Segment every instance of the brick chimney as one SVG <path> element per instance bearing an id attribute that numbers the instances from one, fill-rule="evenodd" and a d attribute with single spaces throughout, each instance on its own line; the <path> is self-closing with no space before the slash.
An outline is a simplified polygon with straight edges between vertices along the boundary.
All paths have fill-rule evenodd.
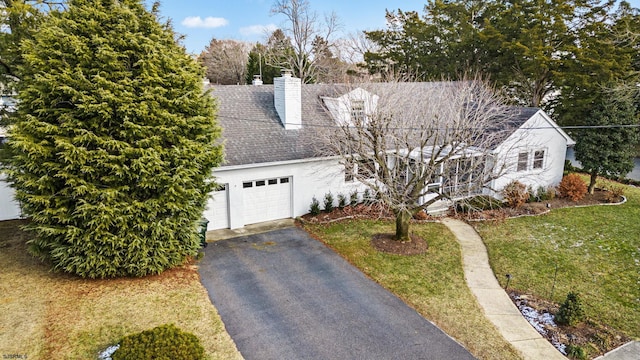
<path id="1" fill-rule="evenodd" d="M 302 128 L 301 117 L 301 79 L 293 77 L 290 70 L 283 70 L 282 76 L 274 79 L 274 104 L 281 122 L 286 130 L 293 130 Z"/>

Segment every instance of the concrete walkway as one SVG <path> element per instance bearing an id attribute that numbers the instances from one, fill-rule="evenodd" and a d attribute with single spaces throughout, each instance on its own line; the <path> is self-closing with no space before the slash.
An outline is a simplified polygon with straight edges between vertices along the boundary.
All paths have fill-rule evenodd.
<path id="1" fill-rule="evenodd" d="M 480 237 L 471 226 L 460 220 L 445 218 L 441 222 L 449 228 L 456 237 L 461 246 L 465 278 L 468 286 L 477 299 L 479 305 L 483 308 L 485 315 L 494 325 L 508 342 L 521 353 L 524 359 L 567 359 L 534 329 L 525 319 L 498 282 L 489 264 L 487 251 Z"/>

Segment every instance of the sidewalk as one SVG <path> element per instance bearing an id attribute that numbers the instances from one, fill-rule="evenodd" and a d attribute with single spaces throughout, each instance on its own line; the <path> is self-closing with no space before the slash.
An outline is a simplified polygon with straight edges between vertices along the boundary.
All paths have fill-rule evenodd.
<path id="1" fill-rule="evenodd" d="M 480 237 L 471 226 L 460 220 L 446 218 L 441 221 L 456 237 L 461 246 L 465 278 L 468 286 L 483 309 L 486 317 L 490 320 L 506 340 L 516 349 L 520 352 L 524 359 L 567 359 L 534 329 L 525 319 L 498 282 L 489 264 L 487 251 Z"/>

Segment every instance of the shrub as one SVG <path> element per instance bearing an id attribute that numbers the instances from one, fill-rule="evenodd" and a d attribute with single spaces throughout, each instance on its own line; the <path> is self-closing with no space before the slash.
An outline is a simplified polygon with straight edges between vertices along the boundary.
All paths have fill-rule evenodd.
<path id="1" fill-rule="evenodd" d="M 354 190 L 350 195 L 350 205 L 353 206 L 357 205 L 359 201 L 358 196 L 358 192 Z"/>
<path id="2" fill-rule="evenodd" d="M 572 359 L 582 360 L 586 360 L 587 356 L 584 348 L 570 344 L 566 346 L 566 356 Z"/>
<path id="3" fill-rule="evenodd" d="M 542 186 L 540 186 L 536 191 L 530 190 L 531 196 L 530 194 L 530 199 L 533 198 L 533 201 L 539 202 L 544 201 L 553 200 L 555 197 L 555 188 L 551 187 L 546 188 Z"/>
<path id="4" fill-rule="evenodd" d="M 310 214 L 315 216 L 319 214 L 321 210 L 320 209 L 320 205 L 318 200 L 314 196 L 312 199 L 312 201 L 310 207 Z"/>
<path id="5" fill-rule="evenodd" d="M 333 196 L 331 192 L 328 193 L 324 195 L 324 209 L 326 212 L 330 212 L 333 211 L 334 207 L 334 200 Z"/>
<path id="6" fill-rule="evenodd" d="M 338 207 L 340 208 L 344 208 L 347 204 L 347 199 L 345 195 L 341 194 L 339 194 L 338 197 Z"/>
<path id="7" fill-rule="evenodd" d="M 197 228 L 208 198 L 215 185 L 212 181 L 212 169 L 223 161 L 223 148 L 218 139 L 221 132 L 215 121 L 216 105 L 212 97 L 203 95 L 201 67 L 175 40 L 175 32 L 141 1 L 65 1 L 65 11 L 52 11 L 20 51 L 24 61 L 19 84 L 19 106 L 10 120 L 8 150 L 12 154 L 7 172 L 25 215 L 32 219 L 26 227 L 30 232 L 30 252 L 48 261 L 54 269 L 87 278 L 146 276 L 183 264 L 197 253 L 201 246 Z"/>
<path id="8" fill-rule="evenodd" d="M 502 194 L 504 198 L 505 203 L 510 207 L 517 208 L 523 205 L 529 198 L 529 194 L 527 190 L 526 186 L 518 181 L 512 181 L 502 190 Z"/>
<path id="9" fill-rule="evenodd" d="M 620 186 L 611 186 L 609 190 L 605 193 L 605 200 L 610 203 L 616 202 L 620 200 L 621 196 L 625 195 L 624 194 L 624 188 Z"/>
<path id="10" fill-rule="evenodd" d="M 466 213 L 477 211 L 490 210 L 495 209 L 499 209 L 503 207 L 503 205 L 501 201 L 490 196 L 484 195 L 478 195 L 470 198 L 456 204 L 456 211 Z"/>
<path id="11" fill-rule="evenodd" d="M 556 323 L 562 325 L 567 325 L 572 326 L 582 321 L 584 316 L 584 311 L 582 307 L 582 303 L 579 297 L 579 294 L 574 292 L 569 292 L 565 300 L 561 305 L 555 317 Z"/>
<path id="12" fill-rule="evenodd" d="M 413 215 L 413 219 L 418 220 L 426 220 L 429 218 L 428 215 L 425 210 L 421 210 L 419 211 Z"/>
<path id="13" fill-rule="evenodd" d="M 558 188 L 561 197 L 566 197 L 570 199 L 575 202 L 579 201 L 586 195 L 587 191 L 587 187 L 584 181 L 576 174 L 570 174 L 565 176 L 564 176 Z"/>
<path id="14" fill-rule="evenodd" d="M 371 205 L 373 202 L 373 198 L 369 189 L 365 189 L 365 190 L 363 193 L 363 201 L 365 205 Z"/>
<path id="15" fill-rule="evenodd" d="M 205 352 L 199 340 L 195 335 L 183 331 L 172 324 L 164 324 L 153 329 L 144 331 L 140 333 L 127 336 L 121 340 L 119 349 L 114 352 L 111 357 L 114 360 L 120 360 L 135 359 L 139 360 L 154 359 L 191 360 L 205 359 Z"/>

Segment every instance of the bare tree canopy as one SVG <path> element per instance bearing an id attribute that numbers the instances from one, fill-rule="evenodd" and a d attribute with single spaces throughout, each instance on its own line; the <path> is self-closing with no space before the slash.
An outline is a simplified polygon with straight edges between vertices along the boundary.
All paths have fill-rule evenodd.
<path id="1" fill-rule="evenodd" d="M 326 56 L 331 46 L 331 38 L 339 26 L 338 17 L 334 12 L 321 18 L 311 9 L 309 0 L 275 0 L 270 13 L 282 15 L 286 18 L 286 23 L 282 30 L 289 40 L 293 51 L 284 54 L 284 58 L 273 57 L 268 60 L 272 66 L 276 66 L 293 70 L 294 74 L 306 83 L 317 82 L 323 71 L 326 72 Z"/>
<path id="2" fill-rule="evenodd" d="M 472 81 L 429 83 L 408 83 L 360 84 L 346 95 L 335 99 L 324 99 L 328 110 L 337 122 L 337 126 L 326 130 L 324 136 L 327 153 L 341 157 L 347 173 L 375 192 L 378 200 L 391 209 L 396 216 L 396 240 L 409 240 L 409 221 L 414 214 L 441 199 L 455 199 L 475 194 L 481 194 L 491 181 L 503 173 L 504 162 L 496 159 L 491 150 L 506 137 L 511 127 L 509 123 L 513 108 L 507 107 L 499 96 L 483 81 L 476 79 Z"/>
<path id="3" fill-rule="evenodd" d="M 206 68 L 206 76 L 212 83 L 225 85 L 240 84 L 245 84 L 248 56 L 252 46 L 248 43 L 234 40 L 218 40 L 213 38 L 210 43 L 200 55 L 199 60 Z"/>

